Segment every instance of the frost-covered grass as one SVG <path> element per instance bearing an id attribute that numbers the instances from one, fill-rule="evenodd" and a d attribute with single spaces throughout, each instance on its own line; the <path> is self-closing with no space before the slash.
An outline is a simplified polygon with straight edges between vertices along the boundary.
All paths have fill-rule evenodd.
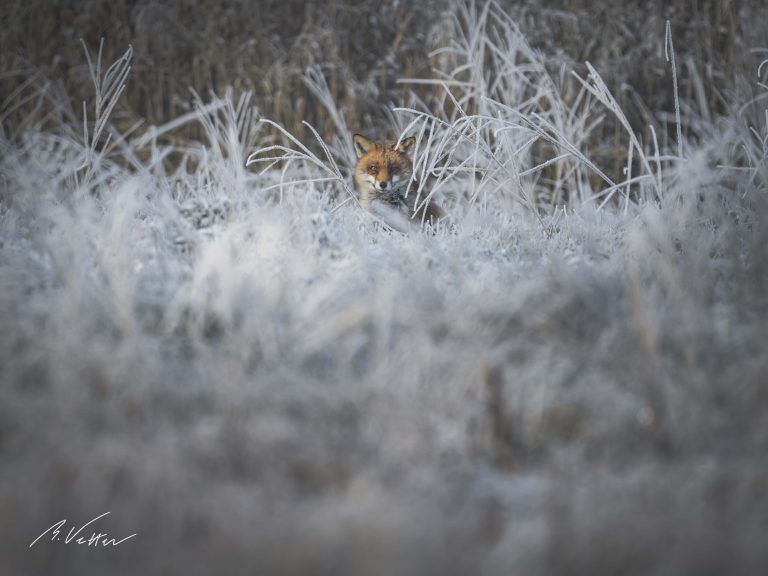
<path id="1" fill-rule="evenodd" d="M 768 568 L 768 253 L 765 89 L 752 101 L 733 101 L 734 114 L 708 123 L 689 112 L 684 121 L 699 126 L 699 143 L 653 140 L 659 127 L 630 126 L 598 69 L 575 83 L 582 95 L 569 100 L 515 25 L 500 10 L 456 3 L 455 41 L 439 54 L 442 99 L 410 102 L 392 114 L 393 126 L 418 137 L 416 166 L 425 186 L 451 213 L 451 226 L 407 236 L 387 230 L 359 210 L 349 187 L 351 152 L 344 113 L 334 109 L 323 75 L 311 70 L 305 81 L 326 106 L 340 134 L 332 142 L 294 140 L 284 128 L 278 141 L 264 139 L 276 125 L 260 121 L 247 96 L 198 100 L 196 112 L 156 129 L 119 133 L 107 117 L 132 60 L 130 51 L 111 68 L 92 58 L 94 92 L 84 128 L 67 111 L 0 143 L 0 566 L 10 574 L 583 574 L 764 574 Z M 116 537 L 139 534 L 115 550 L 96 550 L 32 539 L 58 519 L 79 525 L 108 510 L 113 513 L 98 526 Z M 617 182 L 594 160 L 587 139 L 604 114 L 619 118 L 626 148 L 624 178 Z M 163 145 L 160 136 L 192 121 L 200 124 L 208 145 Z"/>

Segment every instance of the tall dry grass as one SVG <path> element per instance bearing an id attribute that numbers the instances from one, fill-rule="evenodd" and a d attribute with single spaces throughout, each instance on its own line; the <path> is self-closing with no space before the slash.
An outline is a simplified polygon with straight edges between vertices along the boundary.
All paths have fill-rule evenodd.
<path id="1" fill-rule="evenodd" d="M 457 0 L 436 11 L 428 36 L 430 71 L 390 85 L 397 108 L 376 113 L 380 128 L 417 135 L 416 169 L 454 216 L 454 226 L 406 236 L 376 226 L 349 200 L 350 128 L 375 126 L 340 97 L 329 66 L 295 68 L 296 93 L 287 93 L 323 130 L 315 133 L 293 109 L 284 123 L 264 119 L 269 93 L 235 88 L 213 98 L 203 92 L 149 128 L 130 112 L 135 73 L 146 73 L 146 48 L 105 45 L 90 37 L 90 63 L 76 65 L 83 85 L 69 95 L 62 81 L 38 74 L 6 101 L 0 156 L 0 568 L 18 574 L 476 574 L 766 574 L 765 528 L 768 515 L 768 227 L 768 62 L 738 71 L 765 52 L 742 52 L 741 42 L 759 49 L 760 13 L 736 20 L 733 56 L 714 42 L 727 27 L 706 31 L 703 22 L 728 22 L 723 2 L 647 17 L 639 6 L 577 5 L 571 16 L 550 4 L 510 6 Z M 111 510 L 103 528 L 116 537 L 138 535 L 118 549 L 94 550 L 33 538 L 59 518 L 78 525 Z M 630 87 L 646 67 L 658 80 L 643 111 Z M 715 60 L 686 67 L 690 36 L 698 34 Z M 588 60 L 570 67 L 559 47 L 580 44 Z M 189 20 L 214 23 L 218 7 L 185 16 Z M 543 19 L 551 23 L 530 37 L 523 30 Z M 610 44 L 594 22 L 617 28 Z M 558 36 L 563 28 L 580 26 L 580 37 Z M 665 40 L 664 14 L 676 23 Z M 654 36 L 633 38 L 646 25 Z"/>
<path id="2" fill-rule="evenodd" d="M 415 3 L 363 0 L 318 3 L 295 0 L 248 2 L 124 0 L 81 3 L 9 0 L 0 7 L 3 34 L 0 43 L 0 101 L 4 102 L 3 129 L 12 135 L 63 106 L 79 118 L 82 101 L 90 98 L 80 38 L 94 51 L 105 38 L 104 58 L 111 62 L 130 44 L 136 55 L 126 93 L 112 119 L 123 130 L 137 122 L 158 126 L 195 109 L 193 91 L 205 98 L 232 88 L 235 96 L 250 91 L 258 111 L 303 138 L 309 136 L 301 122 L 309 121 L 326 140 L 335 132 L 334 123 L 302 77 L 315 66 L 326 76 L 330 95 L 354 130 L 380 132 L 390 129 L 384 109 L 408 102 L 413 94 L 426 101 L 442 98 L 440 88 L 397 83 L 398 78 L 426 78 L 438 61 L 431 51 L 444 45 L 453 26 L 451 3 L 437 0 Z M 669 117 L 658 113 L 672 110 L 669 66 L 665 66 L 658 40 L 667 19 L 671 20 L 680 66 L 680 92 L 685 102 L 706 120 L 724 112 L 726 94 L 734 88 L 733 78 L 755 69 L 761 58 L 749 49 L 760 44 L 767 19 L 759 1 L 687 0 L 629 3 L 554 0 L 516 2 L 505 0 L 503 9 L 518 23 L 532 47 L 548 55 L 544 63 L 570 105 L 579 89 L 563 72 L 571 68 L 585 73 L 584 62 L 589 61 L 609 80 L 621 108 L 636 128 L 655 123 L 662 142 L 673 134 Z M 618 179 L 625 144 L 620 126 L 610 118 L 591 136 L 592 153 L 611 164 L 611 176 Z M 198 126 L 189 125 L 164 137 L 173 144 L 204 137 Z M 42 102 L 36 97 L 40 84 L 57 84 L 57 98 Z M 696 138 L 696 125 L 685 124 L 685 137 Z"/>

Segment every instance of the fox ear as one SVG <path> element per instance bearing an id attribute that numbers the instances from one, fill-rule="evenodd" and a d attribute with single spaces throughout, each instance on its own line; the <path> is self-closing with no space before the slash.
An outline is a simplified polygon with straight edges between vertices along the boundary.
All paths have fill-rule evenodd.
<path id="1" fill-rule="evenodd" d="M 359 134 L 354 134 L 353 138 L 355 151 L 358 158 L 362 157 L 364 155 L 376 147 L 375 143 L 367 138 Z"/>
<path id="2" fill-rule="evenodd" d="M 409 156 L 411 156 L 415 148 L 416 139 L 412 136 L 404 139 L 401 141 L 399 146 L 397 146 L 396 150 Z"/>

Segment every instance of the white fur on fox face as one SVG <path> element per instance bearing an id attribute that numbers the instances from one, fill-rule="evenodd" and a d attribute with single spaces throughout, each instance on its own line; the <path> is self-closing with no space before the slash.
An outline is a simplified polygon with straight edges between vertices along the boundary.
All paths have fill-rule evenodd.
<path id="1" fill-rule="evenodd" d="M 369 184 L 372 188 L 376 188 L 376 181 L 375 177 L 367 173 L 364 173 L 365 182 Z"/>

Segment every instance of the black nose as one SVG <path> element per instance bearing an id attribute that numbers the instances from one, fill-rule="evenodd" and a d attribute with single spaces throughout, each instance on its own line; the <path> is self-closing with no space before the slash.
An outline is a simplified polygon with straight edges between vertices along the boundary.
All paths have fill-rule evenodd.
<path id="1" fill-rule="evenodd" d="M 379 184 L 379 188 L 383 190 L 387 188 L 388 186 L 388 181 L 380 181 Z"/>

